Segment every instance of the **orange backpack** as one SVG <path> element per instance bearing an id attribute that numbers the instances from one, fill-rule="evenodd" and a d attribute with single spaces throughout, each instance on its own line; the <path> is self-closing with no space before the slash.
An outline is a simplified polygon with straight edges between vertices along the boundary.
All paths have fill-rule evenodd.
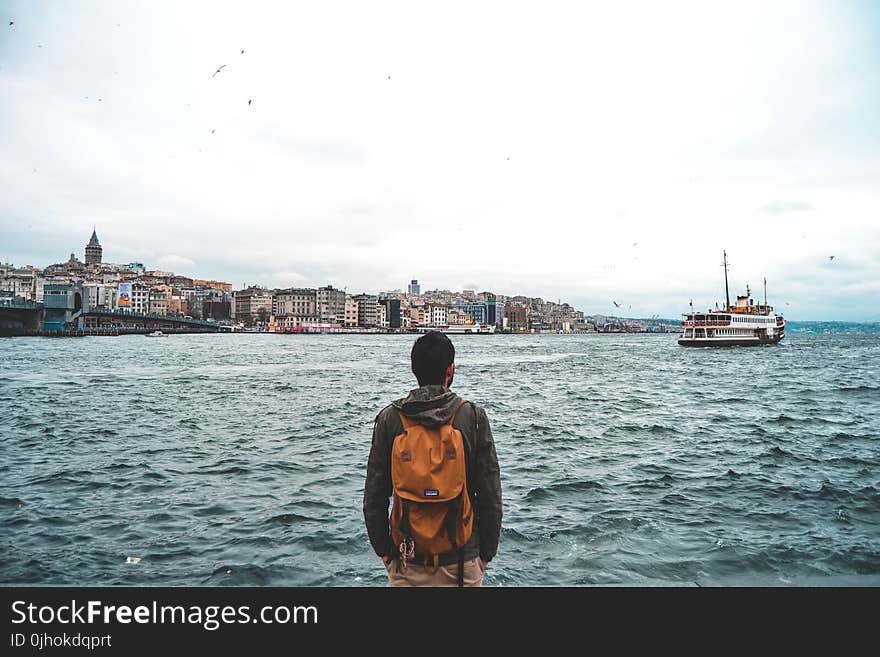
<path id="1" fill-rule="evenodd" d="M 399 547 L 401 564 L 406 568 L 406 561 L 419 557 L 426 567 L 432 560 L 435 573 L 439 566 L 439 555 L 459 550 L 459 564 L 462 554 L 461 550 L 470 538 L 473 530 L 473 516 L 471 503 L 467 488 L 464 444 L 461 432 L 452 426 L 455 415 L 443 426 L 428 429 L 400 413 L 404 431 L 395 437 L 392 450 L 391 472 L 394 495 L 390 521 L 392 538 Z"/>

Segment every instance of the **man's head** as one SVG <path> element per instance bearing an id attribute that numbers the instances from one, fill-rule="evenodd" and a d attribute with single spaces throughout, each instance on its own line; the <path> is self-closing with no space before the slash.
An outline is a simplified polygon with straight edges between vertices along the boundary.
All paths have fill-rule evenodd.
<path id="1" fill-rule="evenodd" d="M 411 366 L 420 386 L 433 385 L 443 385 L 449 388 L 454 377 L 454 362 L 455 350 L 453 345 L 446 335 L 437 331 L 430 331 L 416 340 L 411 352 Z"/>

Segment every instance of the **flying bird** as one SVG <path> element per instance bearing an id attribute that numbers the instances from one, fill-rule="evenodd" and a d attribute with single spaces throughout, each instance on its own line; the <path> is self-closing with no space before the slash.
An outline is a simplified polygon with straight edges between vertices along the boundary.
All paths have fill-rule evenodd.
<path id="1" fill-rule="evenodd" d="M 250 106 L 252 102 L 252 99 L 249 99 L 248 101 L 248 105 Z"/>
<path id="2" fill-rule="evenodd" d="M 240 52 L 241 55 L 242 53 L 242 56 L 245 52 L 245 51 L 243 48 Z"/>
<path id="3" fill-rule="evenodd" d="M 211 132 L 211 134 L 214 134 L 215 133 L 215 129 L 212 129 Z"/>
<path id="4" fill-rule="evenodd" d="M 829 261 L 833 261 L 835 257 L 835 255 L 831 255 L 830 257 L 829 255 Z"/>
<path id="5" fill-rule="evenodd" d="M 222 65 L 216 70 L 212 76 L 212 78 L 214 77 L 221 72 L 222 69 L 225 68 L 226 64 Z"/>
<path id="6" fill-rule="evenodd" d="M 12 26 L 14 23 L 14 21 L 10 21 L 9 24 L 9 26 Z"/>
<path id="7" fill-rule="evenodd" d="M 633 244 L 633 248 L 634 247 L 638 246 L 638 242 L 634 242 Z"/>
<path id="8" fill-rule="evenodd" d="M 615 305 L 614 306 L 619 308 L 620 306 L 621 305 L 616 302 L 617 301 L 613 301 L 611 302 Z"/>

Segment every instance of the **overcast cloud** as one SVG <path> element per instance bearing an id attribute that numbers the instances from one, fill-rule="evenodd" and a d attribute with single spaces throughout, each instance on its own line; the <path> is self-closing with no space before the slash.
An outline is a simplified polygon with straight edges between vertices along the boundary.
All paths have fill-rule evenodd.
<path id="1" fill-rule="evenodd" d="M 568 300 L 587 313 L 611 313 L 615 299 L 633 316 L 677 316 L 690 302 L 707 307 L 723 297 L 721 249 L 730 256 L 732 293 L 768 277 L 771 300 L 791 319 L 880 320 L 880 10 L 870 2 L 605 3 L 357 2 L 288 3 L 54 2 L 3 2 L 0 16 L 0 259 L 42 266 L 80 256 L 95 224 L 108 262 L 134 261 L 199 277 L 279 286 L 332 284 L 355 292 L 402 288 L 415 276 L 427 288 L 474 288 Z"/>

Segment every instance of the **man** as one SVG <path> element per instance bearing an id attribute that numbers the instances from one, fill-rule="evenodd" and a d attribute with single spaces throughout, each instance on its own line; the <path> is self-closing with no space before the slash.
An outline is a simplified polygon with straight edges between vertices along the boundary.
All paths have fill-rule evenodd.
<path id="1" fill-rule="evenodd" d="M 492 434 L 485 411 L 479 406 L 465 401 L 449 390 L 454 378 L 454 347 L 447 336 L 432 330 L 416 340 L 411 353 L 411 368 L 420 386 L 381 411 L 375 421 L 365 483 L 363 507 L 366 526 L 372 547 L 385 565 L 391 586 L 481 586 L 484 573 L 496 553 L 500 535 L 502 512 L 500 473 Z M 456 458 L 456 445 L 462 444 L 465 459 L 460 498 L 447 502 L 452 522 L 459 520 L 456 530 L 445 518 L 438 526 L 450 530 L 436 540 L 447 541 L 452 549 L 439 554 L 430 554 L 425 541 L 408 538 L 407 493 L 399 489 L 409 462 L 420 460 L 408 451 L 400 452 L 401 441 L 413 439 L 418 433 L 426 440 L 443 440 L 443 449 L 434 449 L 434 470 L 458 466 L 462 461 L 446 460 Z M 429 503 L 443 499 L 442 485 L 424 489 L 425 499 L 411 502 L 411 506 L 431 507 L 425 513 L 441 505 Z M 389 519 L 389 498 L 394 494 L 395 506 Z M 417 520 L 423 516 L 422 511 L 414 510 L 411 515 Z M 396 470 L 394 484 L 391 479 L 393 466 Z M 456 545 L 457 536 L 463 544 Z"/>

